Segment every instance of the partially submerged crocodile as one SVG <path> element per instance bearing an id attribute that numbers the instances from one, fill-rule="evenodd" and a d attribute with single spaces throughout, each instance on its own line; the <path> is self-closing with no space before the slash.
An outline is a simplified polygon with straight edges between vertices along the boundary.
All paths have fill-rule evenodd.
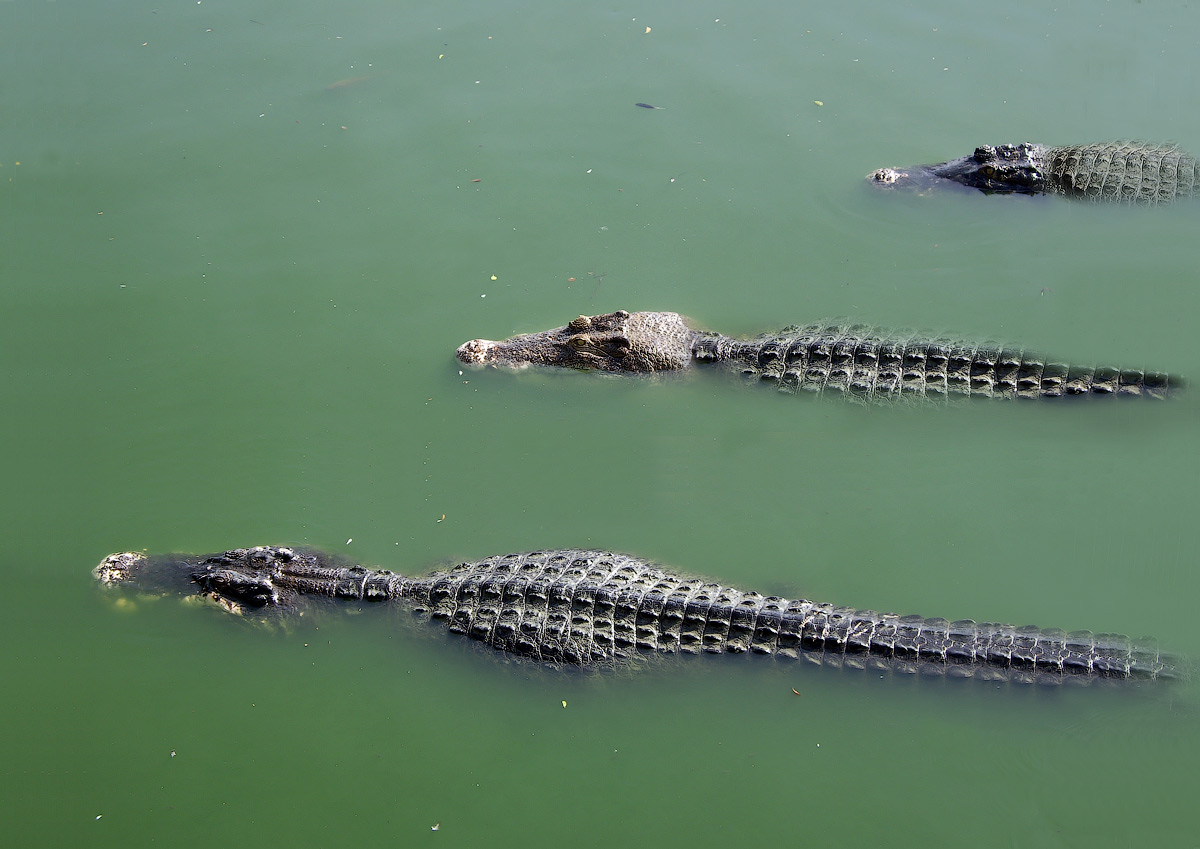
<path id="1" fill-rule="evenodd" d="M 877 186 L 914 188 L 919 191 L 934 188 L 944 181 L 950 181 L 988 193 L 1052 194 L 1099 202 L 1118 202 L 1140 204 L 1163 204 L 1192 195 L 1200 189 L 1200 162 L 1175 146 L 1120 141 L 1110 143 L 1057 147 L 1029 143 L 979 146 L 971 155 L 941 163 L 902 169 L 882 168 L 871 173 L 867 178 Z"/>
<path id="2" fill-rule="evenodd" d="M 825 323 L 787 327 L 778 332 L 744 340 L 690 328 L 683 317 L 673 312 L 622 312 L 578 317 L 562 328 L 512 337 L 506 341 L 472 340 L 457 348 L 457 359 L 468 365 L 518 368 L 530 365 L 554 366 L 624 373 L 646 373 L 686 369 L 696 364 L 717 364 L 752 379 L 773 382 L 782 392 L 832 393 L 864 400 L 904 397 L 943 398 L 950 394 L 997 398 L 1053 398 L 1067 396 L 1097 396 L 1165 398 L 1183 387 L 1183 379 L 1167 373 L 1109 367 L 1085 367 L 1043 357 L 1019 348 L 963 342 L 946 338 L 890 334 L 866 325 Z"/>
<path id="3" fill-rule="evenodd" d="M 546 663 L 600 668 L 625 663 L 642 654 L 753 653 L 837 666 L 1030 683 L 1090 683 L 1099 679 L 1172 679 L 1182 676 L 1180 664 L 1147 641 L 1135 642 L 1123 636 L 896 615 L 763 595 L 677 575 L 633 556 L 594 550 L 553 550 L 492 557 L 416 578 L 345 564 L 317 551 L 260 546 L 211 556 L 111 554 L 92 573 L 105 586 L 128 586 L 147 592 L 205 595 L 230 611 L 250 616 L 295 613 L 316 601 L 396 602 L 496 650 Z"/>

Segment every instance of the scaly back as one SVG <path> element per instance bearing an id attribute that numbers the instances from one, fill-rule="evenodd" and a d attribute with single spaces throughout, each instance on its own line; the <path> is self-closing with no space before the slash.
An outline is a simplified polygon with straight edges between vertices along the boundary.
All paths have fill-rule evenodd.
<path id="1" fill-rule="evenodd" d="M 1200 166 L 1196 159 L 1173 145 L 1160 145 L 1127 141 L 1052 148 L 1047 151 L 1047 190 L 1056 194 L 1098 202 L 1120 202 L 1134 204 L 1162 204 L 1193 195 L 1200 186 Z"/>

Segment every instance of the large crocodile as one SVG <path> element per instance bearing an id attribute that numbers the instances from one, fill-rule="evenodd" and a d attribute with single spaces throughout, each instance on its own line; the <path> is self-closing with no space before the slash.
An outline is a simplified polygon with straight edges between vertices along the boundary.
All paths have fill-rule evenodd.
<path id="1" fill-rule="evenodd" d="M 625 663 L 642 654 L 753 653 L 839 666 L 1029 683 L 1089 683 L 1101 679 L 1171 679 L 1183 676 L 1182 666 L 1148 641 L 1134 642 L 1123 636 L 894 615 L 743 591 L 677 575 L 636 557 L 595 550 L 552 550 L 492 557 L 416 578 L 346 564 L 318 551 L 258 546 L 210 556 L 114 554 L 102 561 L 92 573 L 105 586 L 130 586 L 149 593 L 192 593 L 206 596 L 232 612 L 256 617 L 297 612 L 320 599 L 402 603 L 422 616 L 505 653 L 559 665 L 603 668 Z"/>
<path id="2" fill-rule="evenodd" d="M 650 373 L 685 369 L 697 364 L 717 364 L 753 379 L 774 383 L 783 392 L 831 393 L 862 400 L 908 397 L 943 398 L 951 394 L 1004 399 L 1095 396 L 1164 398 L 1183 387 L 1183 379 L 1163 372 L 1071 365 L 1012 347 L 964 342 L 946 338 L 891 334 L 866 325 L 827 323 L 787 327 L 778 332 L 744 340 L 691 328 L 683 317 L 673 312 L 622 312 L 578 317 L 562 328 L 513 337 L 501 342 L 479 339 L 467 342 L 457 349 L 457 359 L 468 365 L 520 368 L 532 364 L 625 373 Z"/>
<path id="3" fill-rule="evenodd" d="M 971 155 L 941 163 L 910 168 L 880 168 L 867 177 L 877 186 L 914 188 L 919 191 L 934 188 L 945 180 L 990 193 L 1052 194 L 1098 202 L 1117 202 L 1139 204 L 1162 204 L 1193 195 L 1200 187 L 1200 162 L 1175 146 L 1120 141 L 1108 143 L 1057 147 L 1029 143 L 979 146 Z"/>

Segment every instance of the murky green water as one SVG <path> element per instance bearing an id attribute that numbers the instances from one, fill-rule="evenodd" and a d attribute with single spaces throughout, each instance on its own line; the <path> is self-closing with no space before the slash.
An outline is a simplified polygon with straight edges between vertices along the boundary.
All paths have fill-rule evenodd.
<path id="1" fill-rule="evenodd" d="M 746 587 L 880 609 L 1154 635 L 1174 650 L 1198 658 L 1194 533 L 1200 466 L 1197 396 L 1166 406 L 862 408 L 792 399 L 706 376 L 658 383 L 579 375 L 460 373 L 451 353 L 461 341 L 559 325 L 580 312 L 671 308 L 724 332 L 747 333 L 832 316 L 1018 341 L 1062 355 L 1199 373 L 1196 237 L 1200 203 L 1147 211 L 951 193 L 927 198 L 874 195 L 861 180 L 872 168 L 949 158 L 995 141 L 1173 140 L 1200 152 L 1197 9 L 1184 3 L 1012 4 L 1001 10 L 958 3 L 813 5 L 676 3 L 578 8 L 532 2 L 454 4 L 0 2 L 2 279 L 5 578 L 0 624 L 6 647 L 0 808 L 11 845 L 409 845 L 418 840 L 465 846 L 800 844 L 1038 846 L 1195 846 L 1200 694 L 1192 684 L 1157 693 L 1009 690 L 898 680 L 749 661 L 670 663 L 629 675 L 579 676 L 505 663 L 442 635 L 413 631 L 382 611 L 309 622 L 289 635 L 260 633 L 214 611 L 161 602 L 116 611 L 94 592 L 88 569 L 115 549 L 208 551 L 259 543 L 313 544 L 369 563 L 416 573 L 451 559 L 554 546 L 603 545 Z"/>

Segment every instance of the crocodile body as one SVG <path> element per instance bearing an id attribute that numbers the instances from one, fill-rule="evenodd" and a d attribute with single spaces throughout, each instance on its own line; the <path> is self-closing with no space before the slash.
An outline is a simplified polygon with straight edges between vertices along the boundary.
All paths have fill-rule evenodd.
<path id="1" fill-rule="evenodd" d="M 1121 141 L 1108 143 L 1057 147 L 1028 143 L 978 147 L 971 155 L 937 164 L 905 169 L 883 168 L 873 172 L 867 178 L 877 186 L 931 189 L 948 181 L 989 193 L 1051 194 L 1091 201 L 1150 205 L 1168 203 L 1195 194 L 1200 188 L 1200 162 L 1175 146 Z"/>
<path id="2" fill-rule="evenodd" d="M 479 339 L 467 342 L 457 349 L 457 359 L 468 365 L 518 368 L 534 364 L 625 373 L 676 371 L 702 364 L 712 364 L 789 393 L 828 393 L 860 400 L 883 400 L 902 397 L 939 399 L 954 395 L 1007 399 L 1085 396 L 1165 398 L 1183 387 L 1183 379 L 1163 372 L 1073 365 L 1012 347 L 885 332 L 866 325 L 826 323 L 788 327 L 778 332 L 744 340 L 693 329 L 676 312 L 621 312 L 577 318 L 562 328 L 514 337 L 501 342 Z"/>
<path id="3" fill-rule="evenodd" d="M 415 578 L 340 563 L 319 552 L 277 547 L 257 547 L 208 556 L 113 554 L 93 570 L 102 585 L 135 587 L 146 592 L 201 593 L 233 612 L 257 616 L 295 612 L 317 599 L 400 603 L 423 617 L 505 653 L 557 665 L 601 667 L 623 664 L 642 654 L 752 653 L 839 666 L 1029 683 L 1088 683 L 1101 679 L 1169 679 L 1181 676 L 1178 663 L 1148 643 L 1136 643 L 1123 636 L 904 616 L 763 595 L 677 575 L 636 557 L 595 550 L 542 551 L 493 557 Z"/>

